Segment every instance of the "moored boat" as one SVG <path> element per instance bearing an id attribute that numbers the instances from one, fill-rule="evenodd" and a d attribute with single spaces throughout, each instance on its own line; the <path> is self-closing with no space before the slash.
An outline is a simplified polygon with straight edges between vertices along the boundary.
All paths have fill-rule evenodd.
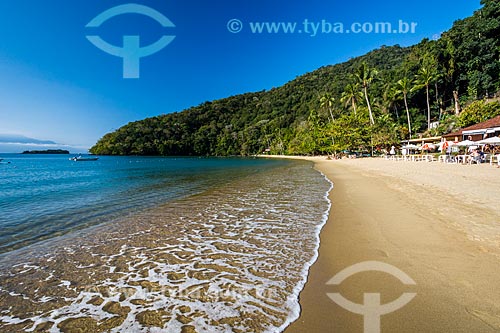
<path id="1" fill-rule="evenodd" d="M 73 157 L 68 160 L 77 161 L 96 161 L 100 158 L 96 157 L 91 157 L 75 156 L 77 157 Z"/>

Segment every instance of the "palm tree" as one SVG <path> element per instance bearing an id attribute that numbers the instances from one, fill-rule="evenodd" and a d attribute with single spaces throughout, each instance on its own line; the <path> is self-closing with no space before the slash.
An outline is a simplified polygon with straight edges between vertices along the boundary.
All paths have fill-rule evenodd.
<path id="1" fill-rule="evenodd" d="M 416 84 L 411 91 L 419 90 L 425 87 L 426 88 L 427 108 L 427 113 L 428 131 L 430 128 L 430 121 L 431 117 L 430 116 L 431 112 L 430 105 L 430 95 L 429 88 L 432 82 L 436 80 L 438 76 L 437 70 L 435 66 L 429 65 L 425 65 L 420 68 L 416 77 Z"/>
<path id="2" fill-rule="evenodd" d="M 361 92 L 359 83 L 355 83 L 353 84 L 349 83 L 345 88 L 340 100 L 347 107 L 348 104 L 352 104 L 351 105 L 354 111 L 355 116 L 357 112 L 357 101 L 363 98 L 363 93 Z"/>
<path id="3" fill-rule="evenodd" d="M 457 52 L 455 47 L 453 43 L 449 38 L 445 37 L 444 41 L 446 42 L 446 52 L 449 58 L 448 62 L 445 65 L 445 79 L 448 84 L 453 86 L 453 91 L 452 91 L 454 102 L 455 115 L 459 115 L 461 111 L 461 107 L 459 99 L 459 94 L 457 86 L 453 83 L 456 70 L 456 64 L 457 60 L 456 57 Z"/>
<path id="4" fill-rule="evenodd" d="M 320 107 L 328 110 L 331 117 L 331 121 L 333 122 L 334 121 L 333 112 L 332 112 L 335 99 L 330 93 L 325 93 L 320 99 Z"/>
<path id="5" fill-rule="evenodd" d="M 396 92 L 398 95 L 402 95 L 404 100 L 406 111 L 408 123 L 408 126 L 410 138 L 412 137 L 411 124 L 410 115 L 408 106 L 407 97 L 408 93 L 411 91 L 412 87 L 412 80 L 407 77 L 404 77 L 404 78 L 397 81 L 397 85 L 398 89 L 397 88 Z"/>
<path id="6" fill-rule="evenodd" d="M 368 94 L 368 88 L 378 74 L 377 70 L 373 68 L 370 68 L 366 62 L 363 62 L 358 68 L 354 75 L 363 90 L 365 99 L 368 107 L 371 126 L 375 124 L 375 123 L 371 106 Z"/>
<path id="7" fill-rule="evenodd" d="M 386 93 L 386 97 L 387 101 L 386 101 L 388 109 L 393 108 L 397 119 L 399 120 L 399 116 L 398 103 L 401 99 L 401 97 L 398 93 L 398 88 L 394 85 L 392 85 Z"/>
<path id="8" fill-rule="evenodd" d="M 331 123 L 333 124 L 334 121 L 333 112 L 332 112 L 335 99 L 330 93 L 325 93 L 320 99 L 320 107 L 328 109 L 329 112 L 331 117 Z M 331 136 L 332 144 L 334 144 L 334 138 L 332 137 Z"/>
<path id="9" fill-rule="evenodd" d="M 397 107 L 397 103 L 400 99 L 400 97 L 397 93 L 397 87 L 390 81 L 388 81 L 383 84 L 383 93 L 379 103 L 383 114 L 389 114 L 392 107 L 394 107 L 396 117 L 399 119 L 399 116 Z"/>

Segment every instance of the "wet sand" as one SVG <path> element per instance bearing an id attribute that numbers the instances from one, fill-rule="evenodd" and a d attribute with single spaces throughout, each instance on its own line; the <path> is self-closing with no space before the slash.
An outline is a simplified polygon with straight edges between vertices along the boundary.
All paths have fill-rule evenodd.
<path id="1" fill-rule="evenodd" d="M 318 169 L 335 183 L 330 195 L 332 206 L 328 222 L 322 230 L 319 258 L 311 268 L 307 284 L 300 295 L 302 311 L 299 319 L 286 329 L 285 333 L 306 332 L 363 332 L 363 316 L 352 313 L 337 305 L 326 294 L 339 293 L 352 302 L 363 303 L 363 293 L 380 293 L 382 305 L 395 300 L 403 293 L 416 292 L 416 297 L 404 307 L 381 317 L 381 332 L 500 332 L 500 278 L 498 269 L 500 262 L 500 170 L 488 165 L 468 166 L 421 162 L 401 162 L 373 159 L 330 161 L 323 158 L 311 158 Z M 398 267 L 417 283 L 413 286 L 405 285 L 390 275 L 379 272 L 364 272 L 352 276 L 339 285 L 326 285 L 328 281 L 344 268 L 365 261 L 378 261 Z"/>
<path id="2" fill-rule="evenodd" d="M 304 284 L 307 273 L 316 256 L 319 230 L 326 220 L 329 203 L 325 196 L 331 185 L 305 161 L 261 170 L 198 194 L 132 213 L 117 220 L 40 244 L 9 253 L 0 260 L 0 332 L 29 332 L 76 333 L 124 332 L 139 333 L 170 332 L 194 333 L 199 332 L 280 332 L 299 316 L 298 295 Z"/>

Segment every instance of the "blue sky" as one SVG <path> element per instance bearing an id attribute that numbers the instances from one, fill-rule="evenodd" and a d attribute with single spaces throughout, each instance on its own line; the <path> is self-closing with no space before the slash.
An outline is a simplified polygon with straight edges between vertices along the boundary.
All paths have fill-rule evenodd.
<path id="1" fill-rule="evenodd" d="M 245 0 L 195 1 L 154 0 L 133 2 L 153 8 L 168 18 L 176 26 L 165 28 L 149 17 L 137 14 L 124 14 L 110 19 L 97 28 L 85 27 L 93 18 L 107 9 L 132 2 L 107 0 L 0 0 L 0 134 L 14 134 L 42 140 L 49 140 L 85 151 L 104 134 L 129 122 L 156 115 L 178 111 L 207 101 L 242 93 L 278 87 L 300 75 L 326 65 L 342 62 L 381 46 L 398 44 L 408 46 L 417 43 L 423 38 L 433 38 L 451 27 L 455 20 L 469 16 L 480 7 L 479 0 L 414 1 L 410 3 L 392 0 L 380 1 L 351 1 Z M 141 47 L 154 43 L 163 35 L 175 35 L 175 40 L 155 54 L 140 59 L 140 78 L 124 79 L 122 73 L 122 58 L 105 53 L 87 41 L 86 35 L 97 35 L 110 44 L 122 47 L 122 35 L 139 35 Z M 390 22 L 397 26 L 399 20 L 418 23 L 414 34 L 318 34 L 314 37 L 302 31 L 305 18 L 310 22 L 343 23 L 347 30 L 353 22 Z M 297 22 L 295 33 L 252 33 L 250 22 Z M 237 18 L 243 25 L 240 33 L 228 31 L 227 22 Z"/>

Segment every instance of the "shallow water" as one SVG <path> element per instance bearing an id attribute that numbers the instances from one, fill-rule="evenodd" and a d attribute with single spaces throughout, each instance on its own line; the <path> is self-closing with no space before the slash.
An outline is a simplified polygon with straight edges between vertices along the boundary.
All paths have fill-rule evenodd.
<path id="1" fill-rule="evenodd" d="M 0 166 L 0 253 L 6 252 L 77 230 L 108 221 L 120 216 L 175 199 L 201 192 L 209 188 L 223 184 L 242 176 L 260 171 L 264 168 L 270 168 L 283 165 L 283 162 L 248 159 L 124 157 L 102 157 L 96 162 L 74 162 L 68 160 L 68 155 L 12 155 L 2 155 L 5 160 Z"/>
<path id="2" fill-rule="evenodd" d="M 303 287 L 309 266 L 316 257 L 320 231 L 330 205 L 325 196 L 331 185 L 307 162 L 294 162 L 240 176 L 197 194 L 133 213 L 125 218 L 72 235 L 38 247 L 35 255 L 30 251 L 17 251 L 14 256 L 6 256 L 4 263 L 9 263 L 0 276 L 0 329 L 11 331 L 43 329 L 52 332 L 70 332 L 79 329 L 86 332 L 280 332 L 299 315 L 298 294 Z"/>

